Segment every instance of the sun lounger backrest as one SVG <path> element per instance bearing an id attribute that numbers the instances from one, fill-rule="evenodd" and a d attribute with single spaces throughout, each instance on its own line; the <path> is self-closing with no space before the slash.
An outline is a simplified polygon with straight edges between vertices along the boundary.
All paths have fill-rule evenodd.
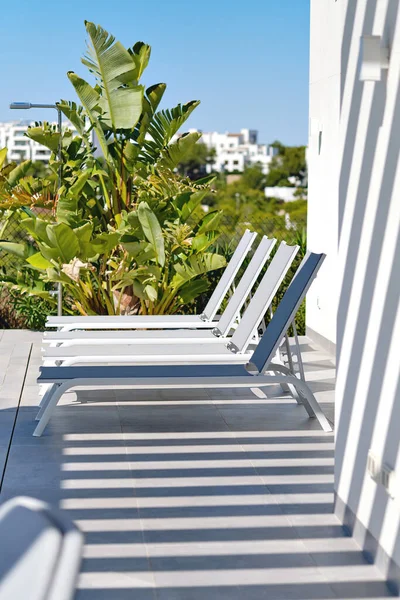
<path id="1" fill-rule="evenodd" d="M 200 316 L 202 320 L 207 321 L 212 320 L 215 316 L 224 298 L 233 282 L 236 275 L 251 247 L 258 233 L 246 229 L 229 262 L 222 275 L 203 312 Z"/>
<path id="2" fill-rule="evenodd" d="M 239 313 L 245 302 L 263 267 L 267 261 L 276 242 L 276 239 L 270 239 L 266 236 L 263 236 L 247 268 L 241 278 L 239 283 L 236 288 L 234 293 L 230 299 L 227 306 L 218 322 L 218 327 L 213 329 L 214 335 L 221 336 L 226 336 L 232 326 L 235 319 Z"/>
<path id="3" fill-rule="evenodd" d="M 268 365 L 274 357 L 277 349 L 282 339 L 293 320 L 308 290 L 316 276 L 325 258 L 325 254 L 317 254 L 309 252 L 305 257 L 302 262 L 277 308 L 260 341 L 252 357 L 251 362 L 258 370 L 261 373 L 266 370 Z"/>
<path id="4" fill-rule="evenodd" d="M 272 301 L 293 260 L 299 249 L 299 246 L 289 246 L 284 242 L 281 243 L 247 308 L 228 346 L 232 351 L 237 352 L 245 351 L 260 323 L 265 313 Z"/>

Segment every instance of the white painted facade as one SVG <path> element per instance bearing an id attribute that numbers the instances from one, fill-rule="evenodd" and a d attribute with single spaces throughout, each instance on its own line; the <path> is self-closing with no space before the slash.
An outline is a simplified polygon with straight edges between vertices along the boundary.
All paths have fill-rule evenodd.
<path id="1" fill-rule="evenodd" d="M 212 169 L 219 172 L 225 171 L 226 172 L 243 171 L 246 167 L 257 163 L 262 165 L 263 172 L 267 174 L 269 167 L 269 163 L 276 152 L 274 148 L 265 144 L 258 144 L 258 134 L 257 130 L 242 129 L 240 133 L 233 133 L 203 132 L 202 137 L 200 141 L 204 143 L 210 148 L 214 148 L 216 152 L 216 157 Z"/>
<path id="2" fill-rule="evenodd" d="M 285 202 L 289 202 L 297 200 L 299 198 L 295 194 L 298 188 L 294 187 L 275 186 L 273 187 L 265 187 L 264 190 L 266 198 L 275 198 L 281 200 Z"/>
<path id="3" fill-rule="evenodd" d="M 332 34 L 331 27 L 335 32 L 340 28 L 341 14 L 340 3 L 328 0 L 321 3 L 312 1 L 311 11 L 309 105 L 309 136 L 307 152 L 308 174 L 308 246 L 315 251 L 325 253 L 327 257 L 317 279 L 307 295 L 307 326 L 334 344 L 336 343 L 337 284 L 338 208 L 338 164 L 340 85 L 339 55 L 340 51 L 340 36 Z"/>
<path id="4" fill-rule="evenodd" d="M 307 296 L 307 326 L 337 345 L 336 430 L 335 488 L 337 496 L 336 512 L 343 521 L 348 522 L 349 508 L 357 520 L 352 534 L 369 550 L 373 540 L 379 543 L 375 559 L 381 567 L 388 556 L 400 568 L 400 164 L 400 0 L 311 0 L 310 91 L 310 132 L 308 158 L 309 179 L 308 200 L 308 244 L 312 250 L 326 252 L 328 256 L 320 275 Z M 378 56 L 371 72 L 378 72 L 380 80 L 360 80 L 360 71 L 364 65 L 360 39 L 365 35 L 379 36 L 379 46 L 389 48 L 389 69 L 381 69 Z M 368 474 L 367 459 L 370 450 L 378 463 L 392 470 L 393 494 Z M 366 530 L 372 535 L 368 542 Z"/>
<path id="5" fill-rule="evenodd" d="M 0 123 L 0 148 L 8 147 L 8 160 L 19 162 L 27 160 L 48 162 L 51 154 L 50 150 L 36 142 L 30 139 L 24 135 L 29 126 L 34 126 L 36 122 L 18 121 Z M 64 123 L 62 127 L 67 127 L 75 132 L 75 130 L 70 123 Z"/>

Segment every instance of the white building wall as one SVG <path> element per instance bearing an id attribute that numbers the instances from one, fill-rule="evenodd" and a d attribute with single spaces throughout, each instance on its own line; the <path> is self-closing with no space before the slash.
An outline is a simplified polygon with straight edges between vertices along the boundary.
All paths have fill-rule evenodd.
<path id="1" fill-rule="evenodd" d="M 217 154 L 215 163 L 214 167 L 219 171 L 223 171 L 224 170 L 229 172 L 236 171 L 243 171 L 247 164 L 247 157 L 245 153 L 237 150 L 230 150 L 228 151 L 222 151 Z"/>
<path id="2" fill-rule="evenodd" d="M 309 136 L 307 156 L 308 164 L 308 247 L 314 251 L 326 253 L 327 257 L 316 280 L 308 293 L 306 315 L 307 328 L 331 344 L 336 344 L 337 281 L 338 211 L 338 143 L 340 92 L 340 40 L 342 1 L 325 0 L 321 3 L 317 0 L 311 2 L 309 115 Z"/>
<path id="3" fill-rule="evenodd" d="M 336 513 L 351 527 L 356 538 L 372 554 L 380 566 L 387 568 L 386 558 L 392 558 L 392 576 L 400 564 L 400 200 L 400 0 L 311 0 L 311 31 L 310 118 L 322 123 L 322 148 L 318 159 L 315 146 L 309 161 L 309 247 L 322 250 L 334 244 L 335 233 L 330 232 L 332 214 L 327 202 L 336 202 L 338 250 L 337 267 L 329 259 L 337 278 L 333 286 L 325 281 L 338 303 L 337 334 L 336 440 L 335 487 L 337 496 Z M 382 45 L 390 48 L 390 69 L 381 72 L 381 81 L 359 81 L 360 39 L 363 34 L 382 36 Z M 394 471 L 394 498 L 390 496 L 384 486 L 372 479 L 367 472 L 367 457 L 370 450 L 378 461 Z M 322 160 L 328 144 L 330 156 L 337 155 L 338 161 L 330 173 L 330 180 L 336 195 L 317 197 L 322 172 L 327 175 L 327 164 Z M 314 303 L 308 305 L 307 322 L 319 332 L 333 328 L 334 313 L 321 308 L 327 323 L 322 324 Z M 336 105 L 325 108 L 329 85 L 336 104 L 339 96 L 341 101 L 339 122 Z M 320 277 L 313 293 L 322 293 Z M 320 228 L 329 240 L 321 240 Z M 338 135 L 333 134 L 338 125 Z"/>
<path id="4" fill-rule="evenodd" d="M 245 129 L 241 129 L 241 134 L 243 138 L 243 142 L 241 143 L 248 144 L 257 144 L 258 135 L 258 131 L 256 130 Z"/>
<path id="5" fill-rule="evenodd" d="M 268 187 L 264 188 L 265 196 L 268 198 L 275 198 L 281 200 L 285 202 L 289 202 L 294 201 L 298 199 L 295 195 L 297 188 L 293 187 L 282 187 L 276 186 L 274 187 Z"/>
<path id="6" fill-rule="evenodd" d="M 261 164 L 264 173 L 268 172 L 270 162 L 275 152 L 274 148 L 264 144 L 257 144 L 258 132 L 255 130 L 243 129 L 238 133 L 233 133 L 203 132 L 201 142 L 205 143 L 209 148 L 215 148 L 216 152 L 216 157 L 213 169 L 217 171 L 242 171 L 248 166 L 255 164 Z M 198 131 L 193 129 L 189 131 Z"/>

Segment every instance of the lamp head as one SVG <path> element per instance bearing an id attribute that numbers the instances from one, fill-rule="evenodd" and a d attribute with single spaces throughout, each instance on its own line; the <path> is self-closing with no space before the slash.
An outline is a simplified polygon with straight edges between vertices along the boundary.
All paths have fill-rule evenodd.
<path id="1" fill-rule="evenodd" d="M 32 104 L 28 102 L 14 102 L 10 104 L 10 109 L 28 109 L 32 108 Z"/>

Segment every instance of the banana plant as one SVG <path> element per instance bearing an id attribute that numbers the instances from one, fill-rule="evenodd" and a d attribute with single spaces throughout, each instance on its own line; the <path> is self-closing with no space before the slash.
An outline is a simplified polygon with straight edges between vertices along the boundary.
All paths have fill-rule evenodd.
<path id="1" fill-rule="evenodd" d="M 0 208 L 1 206 L 1 202 L 9 198 L 20 181 L 27 173 L 32 164 L 31 161 L 24 161 L 18 165 L 14 162 L 7 162 L 7 148 L 0 149 Z"/>
<path id="2" fill-rule="evenodd" d="M 215 238 L 217 234 L 208 215 L 192 226 L 178 222 L 166 223 L 162 228 L 156 215 L 146 202 L 140 202 L 136 211 L 125 213 L 118 229 L 96 233 L 92 222 L 88 221 L 82 225 L 74 228 L 64 222 L 50 223 L 34 215 L 21 214 L 22 224 L 32 241 L 20 242 L 0 241 L 0 248 L 25 261 L 30 269 L 40 273 L 41 281 L 62 284 L 81 314 L 119 314 L 123 312 L 140 312 L 144 314 L 159 314 L 175 312 L 208 288 L 207 273 L 225 266 L 225 260 L 223 256 L 206 251 Z M 43 287 L 36 286 L 30 293 L 43 295 Z M 189 198 L 190 207 L 200 200 Z"/>
<path id="3" fill-rule="evenodd" d="M 28 160 L 22 162 L 18 164 L 14 162 L 7 162 L 7 148 L 0 149 L 0 212 L 8 211 L 8 217 L 12 211 L 27 205 L 43 207 L 49 207 L 54 196 L 55 192 L 55 180 L 47 179 L 38 179 L 29 174 L 32 167 L 32 161 Z"/>
<path id="4" fill-rule="evenodd" d="M 209 286 L 208 273 L 225 265 L 224 257 L 211 251 L 219 232 L 221 211 L 205 213 L 201 207 L 202 198 L 210 192 L 211 177 L 193 182 L 177 173 L 177 166 L 198 141 L 199 133 L 176 135 L 199 103 L 195 100 L 167 109 L 159 109 L 166 87 L 163 82 L 147 86 L 141 82 L 151 55 L 151 47 L 141 41 L 127 49 L 104 29 L 85 21 L 89 49 L 81 61 L 96 81 L 94 86 L 74 72 L 67 73 L 81 104 L 61 99 L 58 106 L 76 130 L 65 128 L 61 133 L 50 123 L 38 123 L 27 131 L 27 136 L 52 150 L 50 166 L 55 176 L 62 168 L 62 184 L 51 197 L 51 210 L 42 218 L 30 210 L 34 203 L 34 194 L 29 198 L 29 186 L 18 199 L 9 194 L 7 200 L 12 204 L 28 237 L 27 242 L 0 239 L 0 248 L 18 257 L 35 277 L 46 283 L 61 282 L 72 306 L 82 314 L 110 314 L 133 313 L 161 314 L 181 311 Z M 62 156 L 60 165 L 58 153 L 60 146 Z"/>
<path id="5" fill-rule="evenodd" d="M 172 172 L 185 154 L 198 140 L 199 133 L 187 134 L 179 140 L 171 143 L 172 139 L 199 103 L 194 101 L 166 110 L 157 110 L 166 89 L 164 82 L 146 87 L 140 82 L 150 58 L 151 46 L 139 41 L 131 48 L 126 48 L 104 29 L 89 22 L 85 22 L 88 38 L 88 52 L 81 60 L 96 80 L 96 86 L 92 85 L 74 72 L 69 72 L 68 76 L 81 102 L 83 108 L 79 116 L 86 119 L 95 133 L 105 161 L 105 173 L 100 180 L 104 196 L 107 200 L 109 220 L 112 225 L 120 225 L 122 210 L 128 211 L 137 205 L 141 182 L 150 176 L 159 168 Z M 71 108 L 69 102 L 62 102 L 58 105 L 67 117 L 71 119 Z M 81 121 L 80 128 L 85 126 Z"/>
<path id="6" fill-rule="evenodd" d="M 124 215 L 119 229 L 122 233 L 121 243 L 126 253 L 126 269 L 118 271 L 120 279 L 114 287 L 115 291 L 130 288 L 140 304 L 140 313 L 145 314 L 158 314 L 173 313 L 181 310 L 183 305 L 190 303 L 200 294 L 208 289 L 209 282 L 206 276 L 209 272 L 223 267 L 226 263 L 225 258 L 221 255 L 207 251 L 217 236 L 217 228 L 209 225 L 208 215 L 198 220 L 193 218 L 191 224 L 182 222 L 179 218 L 172 222 L 166 221 L 162 226 L 147 202 L 141 202 L 137 210 Z M 188 198 L 183 194 L 187 200 L 185 204 L 176 200 L 188 214 L 201 199 L 198 193 L 193 193 Z"/>

